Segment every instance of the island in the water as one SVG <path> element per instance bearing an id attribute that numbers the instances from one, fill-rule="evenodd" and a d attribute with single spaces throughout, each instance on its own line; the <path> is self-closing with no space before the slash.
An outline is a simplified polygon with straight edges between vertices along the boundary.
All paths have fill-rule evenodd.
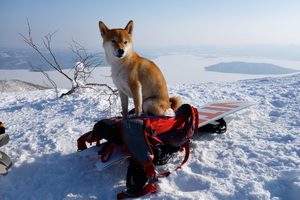
<path id="1" fill-rule="evenodd" d="M 278 74 L 288 74 L 292 73 L 299 72 L 298 70 L 291 69 L 278 66 L 273 64 L 265 63 L 252 63 L 236 61 L 234 62 L 226 62 L 228 63 L 223 62 L 205 67 L 206 72 L 207 71 L 212 71 L 225 73 L 229 73 L 250 74 L 273 74 L 271 75 Z"/>

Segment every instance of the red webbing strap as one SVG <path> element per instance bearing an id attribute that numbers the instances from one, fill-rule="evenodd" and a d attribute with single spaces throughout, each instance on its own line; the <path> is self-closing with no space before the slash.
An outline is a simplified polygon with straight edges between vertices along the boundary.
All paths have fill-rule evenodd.
<path id="1" fill-rule="evenodd" d="M 78 148 L 77 151 L 81 151 L 87 149 L 87 147 L 85 143 L 85 140 L 86 136 L 92 131 L 88 132 L 81 136 L 77 139 L 77 144 Z"/>
<path id="2" fill-rule="evenodd" d="M 98 151 L 98 155 L 102 155 L 107 149 L 111 144 L 110 142 L 104 142 L 106 143 L 102 143 L 104 144 L 100 151 Z"/>
<path id="3" fill-rule="evenodd" d="M 149 193 L 156 193 L 157 191 L 157 190 L 154 183 L 153 183 L 146 185 L 138 195 L 130 195 L 123 192 L 123 191 L 117 195 L 117 199 L 133 198 L 135 198 L 143 196 Z"/>
<path id="4" fill-rule="evenodd" d="M 194 133 L 195 135 L 198 134 L 198 131 L 199 117 L 197 108 L 193 108 L 193 112 L 194 110 L 193 115 L 195 115 L 195 125 L 194 123 L 195 129 Z"/>
<path id="5" fill-rule="evenodd" d="M 93 136 L 93 131 L 90 131 L 86 133 L 81 136 L 77 139 L 78 151 L 81 151 L 87 149 L 86 142 L 90 143 L 91 145 L 93 142 L 97 142 L 96 146 L 97 145 L 98 145 L 100 140 L 102 139 L 96 136 Z"/>
<path id="6" fill-rule="evenodd" d="M 154 178 L 156 173 L 155 170 L 155 168 L 153 164 L 152 165 L 152 161 L 145 164 L 142 164 L 145 170 L 146 176 L 150 178 Z"/>
<path id="7" fill-rule="evenodd" d="M 190 150 L 189 145 L 189 139 L 186 143 L 185 141 L 184 147 L 185 145 L 185 157 L 183 161 L 179 167 L 178 166 L 176 170 L 182 167 L 187 161 L 189 157 Z"/>
<path id="8" fill-rule="evenodd" d="M 171 173 L 169 170 L 168 172 L 157 174 L 158 179 L 159 178 L 162 177 L 166 177 L 170 175 Z"/>
<path id="9" fill-rule="evenodd" d="M 163 144 L 163 142 L 155 136 L 152 136 L 148 135 L 147 137 L 152 139 L 157 142 Z"/>
<path id="10" fill-rule="evenodd" d="M 98 153 L 98 155 L 101 155 L 101 160 L 103 163 L 108 161 L 110 158 L 113 152 L 115 144 L 113 143 L 107 143 Z"/>

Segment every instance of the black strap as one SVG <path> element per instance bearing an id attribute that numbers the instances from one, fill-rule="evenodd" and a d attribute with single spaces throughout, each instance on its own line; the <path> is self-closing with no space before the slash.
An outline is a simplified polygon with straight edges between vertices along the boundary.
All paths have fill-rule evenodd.
<path id="1" fill-rule="evenodd" d="M 198 128 L 198 132 L 202 133 L 205 132 L 221 134 L 225 133 L 227 129 L 227 125 L 225 120 L 222 118 L 218 120 L 217 120 L 212 123 L 206 125 Z"/>

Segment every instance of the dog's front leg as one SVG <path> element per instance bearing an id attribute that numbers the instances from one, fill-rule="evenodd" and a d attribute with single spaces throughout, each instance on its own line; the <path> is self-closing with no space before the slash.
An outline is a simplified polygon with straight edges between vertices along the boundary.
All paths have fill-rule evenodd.
<path id="1" fill-rule="evenodd" d="M 135 108 L 135 114 L 136 116 L 140 116 L 142 112 L 142 88 L 140 84 L 136 84 L 130 87 L 131 89 L 132 94 Z"/>
<path id="2" fill-rule="evenodd" d="M 119 91 L 120 99 L 121 99 L 122 109 L 122 113 L 123 119 L 127 119 L 128 115 L 128 96 L 123 93 L 124 92 Z"/>

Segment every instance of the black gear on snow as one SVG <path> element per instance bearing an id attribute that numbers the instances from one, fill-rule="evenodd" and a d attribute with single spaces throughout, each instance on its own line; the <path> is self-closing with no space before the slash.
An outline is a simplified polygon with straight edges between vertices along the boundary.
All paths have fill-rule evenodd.
<path id="1" fill-rule="evenodd" d="M 127 172 L 126 187 L 127 185 L 127 193 L 133 196 L 138 195 L 142 190 L 148 180 L 148 179 L 145 172 L 144 167 L 136 162 L 131 158 L 130 161 Z"/>

